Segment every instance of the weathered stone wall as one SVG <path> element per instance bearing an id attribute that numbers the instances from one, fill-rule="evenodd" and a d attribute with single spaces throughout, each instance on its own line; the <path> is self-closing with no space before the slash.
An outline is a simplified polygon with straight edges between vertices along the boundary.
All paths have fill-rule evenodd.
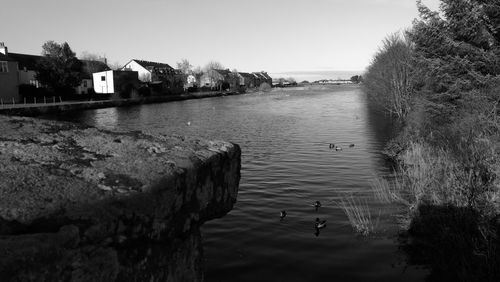
<path id="1" fill-rule="evenodd" d="M 67 123 L 0 116 L 0 281 L 201 281 L 203 277 L 201 238 L 199 228 L 205 221 L 225 215 L 235 204 L 240 176 L 240 150 L 237 145 L 220 141 L 215 142 L 164 136 L 152 136 L 139 133 L 118 133 Z"/>

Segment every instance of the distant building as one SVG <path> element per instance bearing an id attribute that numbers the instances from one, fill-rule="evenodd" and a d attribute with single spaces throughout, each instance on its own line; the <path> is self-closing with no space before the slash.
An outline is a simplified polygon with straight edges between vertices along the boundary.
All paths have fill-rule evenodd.
<path id="1" fill-rule="evenodd" d="M 107 70 L 109 71 L 98 72 L 92 74 L 93 78 L 93 88 L 95 93 L 102 94 L 126 94 L 122 96 L 130 96 L 131 91 L 139 89 L 140 83 L 137 71 L 125 71 Z"/>
<path id="2" fill-rule="evenodd" d="M 248 88 L 252 88 L 255 87 L 255 76 L 252 74 L 244 72 L 239 72 L 240 78 L 240 85 Z"/>
<path id="3" fill-rule="evenodd" d="M 240 80 L 237 73 L 233 73 L 228 69 L 211 69 L 205 72 L 204 72 L 200 79 L 200 85 L 203 87 L 208 87 L 220 90 L 235 89 L 239 87 L 239 82 Z"/>

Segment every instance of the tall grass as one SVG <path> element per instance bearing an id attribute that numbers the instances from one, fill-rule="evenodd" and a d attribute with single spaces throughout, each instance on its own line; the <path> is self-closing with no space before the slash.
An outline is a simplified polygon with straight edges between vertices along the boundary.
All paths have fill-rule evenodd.
<path id="1" fill-rule="evenodd" d="M 346 197 L 341 200 L 339 204 L 341 208 L 345 213 L 352 227 L 354 228 L 355 232 L 364 236 L 367 236 L 375 231 L 378 225 L 378 216 L 376 222 L 373 221 L 371 214 L 370 209 L 366 201 L 364 201 L 355 198 L 351 195 L 350 197 Z"/>

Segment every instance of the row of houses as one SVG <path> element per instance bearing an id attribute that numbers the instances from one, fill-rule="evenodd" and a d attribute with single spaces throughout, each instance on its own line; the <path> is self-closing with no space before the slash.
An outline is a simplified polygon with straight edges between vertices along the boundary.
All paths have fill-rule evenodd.
<path id="1" fill-rule="evenodd" d="M 37 69 L 36 65 L 42 56 L 8 52 L 7 46 L 2 42 L 0 42 L 0 99 L 5 102 L 20 101 L 23 87 L 30 86 L 36 88 L 42 87 L 41 83 L 36 78 Z M 92 72 L 94 71 L 109 70 L 110 69 L 105 62 L 86 60 L 82 60 L 83 68 L 83 76 L 80 85 L 75 88 L 75 93 L 80 94 L 86 94 L 93 91 L 93 83 Z"/>
<path id="2" fill-rule="evenodd" d="M 162 94 L 169 93 L 179 93 L 194 89 L 226 90 L 230 89 L 237 90 L 258 87 L 265 83 L 272 86 L 272 78 L 265 72 L 255 72 L 251 73 L 239 72 L 232 72 L 227 69 L 214 69 L 205 71 L 201 73 L 184 73 L 180 70 L 172 68 L 170 64 L 133 59 L 118 70 L 111 70 L 105 62 L 86 60 L 81 60 L 83 64 L 83 78 L 80 85 L 75 88 L 75 94 L 87 94 L 91 93 L 106 94 L 130 92 L 134 89 L 147 88 L 150 92 Z M 0 100 L 8 102 L 13 101 L 17 102 L 21 100 L 23 87 L 27 86 L 38 88 L 42 86 L 36 78 L 37 69 L 36 65 L 41 56 L 15 53 L 10 53 L 4 43 L 0 43 Z"/>

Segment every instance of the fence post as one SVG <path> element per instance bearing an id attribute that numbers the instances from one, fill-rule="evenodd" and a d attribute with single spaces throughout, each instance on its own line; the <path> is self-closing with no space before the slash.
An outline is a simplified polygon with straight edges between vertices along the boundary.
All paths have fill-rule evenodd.
<path id="1" fill-rule="evenodd" d="M 60 97 L 59 95 L 59 99 L 62 104 L 62 102 L 61 95 Z"/>
<path id="2" fill-rule="evenodd" d="M 36 97 L 34 97 L 34 103 L 36 106 Z"/>
<path id="3" fill-rule="evenodd" d="M 14 106 L 15 102 L 15 101 L 13 97 L 12 98 L 12 103 Z"/>
<path id="4" fill-rule="evenodd" d="M 56 103 L 55 98 L 55 96 L 53 96 L 53 104 L 55 104 Z"/>
<path id="5" fill-rule="evenodd" d="M 44 104 L 46 104 L 46 97 L 44 95 Z"/>

